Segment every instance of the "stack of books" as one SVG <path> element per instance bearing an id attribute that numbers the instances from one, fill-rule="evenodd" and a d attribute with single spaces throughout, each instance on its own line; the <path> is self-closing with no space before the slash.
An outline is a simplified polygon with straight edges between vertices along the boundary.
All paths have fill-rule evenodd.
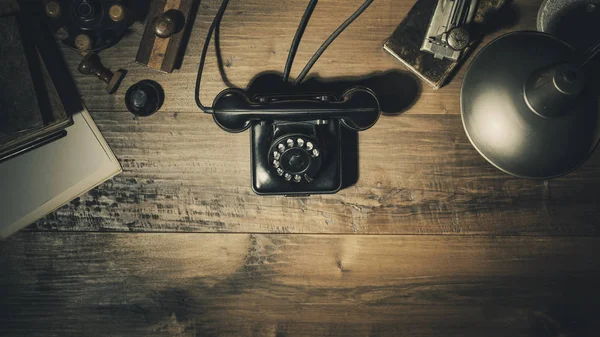
<path id="1" fill-rule="evenodd" d="M 44 42 L 42 34 L 39 30 L 39 25 L 31 24 L 27 16 L 22 14 L 15 10 L 8 11 L 5 6 L 0 13 L 0 61 L 0 114 L 0 162 L 22 152 L 60 137 L 64 135 L 64 129 L 73 123 L 70 113 L 66 110 L 52 77 L 60 76 L 49 71 L 55 61 L 53 54 L 45 45 L 48 41 Z"/>
<path id="2" fill-rule="evenodd" d="M 11 0 L 0 0 L 0 240 L 23 228 L 122 171 L 119 163 L 79 98 L 78 92 L 54 38 L 42 23 L 43 12 L 37 12 L 32 8 L 20 8 L 10 5 Z M 39 5 L 43 1 L 21 1 L 26 4 Z"/>

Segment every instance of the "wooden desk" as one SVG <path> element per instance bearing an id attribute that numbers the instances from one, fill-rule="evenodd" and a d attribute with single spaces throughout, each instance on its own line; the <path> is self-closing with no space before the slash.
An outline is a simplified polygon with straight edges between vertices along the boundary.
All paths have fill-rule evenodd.
<path id="1" fill-rule="evenodd" d="M 596 315 L 600 292 L 600 241 L 597 236 L 600 228 L 600 154 L 596 154 L 578 170 L 562 178 L 546 181 L 520 180 L 499 172 L 478 155 L 465 136 L 460 118 L 459 91 L 465 68 L 445 87 L 435 92 L 423 84 L 416 102 L 398 116 L 383 116 L 373 129 L 360 134 L 360 178 L 357 184 L 334 195 L 295 198 L 255 196 L 250 189 L 249 134 L 226 134 L 194 106 L 193 90 L 201 46 L 219 1 L 202 1 L 181 71 L 163 75 L 134 63 L 143 27 L 136 23 L 129 37 L 101 55 L 106 65 L 130 70 L 120 90 L 112 97 L 103 93 L 103 84 L 93 77 L 75 76 L 85 103 L 124 168 L 125 172 L 0 244 L 0 335 L 7 336 L 530 336 L 597 336 L 600 326 Z M 292 37 L 307 1 L 280 1 L 232 0 L 221 27 L 221 47 L 227 78 L 233 84 L 244 88 L 260 71 L 282 71 Z M 380 48 L 411 7 L 414 1 L 378 0 L 342 34 L 317 63 L 311 74 L 322 77 L 359 77 L 390 70 L 405 72 L 401 65 Z M 363 0 L 321 0 L 317 6 L 300 47 L 292 73 L 296 74 L 320 44 Z M 166 91 L 166 102 L 161 111 L 152 117 L 136 119 L 124 109 L 124 93 L 129 86 L 146 77 L 160 82 Z M 516 0 L 513 5 L 519 23 L 498 30 L 484 41 L 511 30 L 534 29 L 539 0 Z M 224 86 L 212 50 L 206 68 L 201 99 L 209 103 Z M 73 72 L 80 60 L 73 51 L 64 50 Z M 407 89 L 401 86 L 394 88 L 401 96 Z"/>

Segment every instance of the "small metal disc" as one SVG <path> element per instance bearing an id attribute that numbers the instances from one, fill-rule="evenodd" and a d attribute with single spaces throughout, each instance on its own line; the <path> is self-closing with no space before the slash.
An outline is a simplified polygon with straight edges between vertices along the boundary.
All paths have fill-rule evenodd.
<path id="1" fill-rule="evenodd" d="M 470 37 L 469 33 L 465 28 L 461 27 L 457 27 L 450 30 L 447 37 L 447 42 L 450 47 L 458 51 L 462 50 L 467 47 L 470 42 Z"/>

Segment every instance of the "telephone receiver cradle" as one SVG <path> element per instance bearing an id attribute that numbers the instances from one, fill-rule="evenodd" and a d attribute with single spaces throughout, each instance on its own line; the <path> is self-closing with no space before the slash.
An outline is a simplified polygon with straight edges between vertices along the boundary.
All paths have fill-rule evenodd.
<path id="1" fill-rule="evenodd" d="M 380 113 L 380 107 L 377 97 L 371 89 L 363 87 L 352 87 L 344 92 L 340 99 L 324 94 L 314 95 L 300 94 L 284 96 L 260 96 L 250 99 L 245 92 L 239 89 L 227 89 L 221 92 L 215 99 L 213 106 L 213 119 L 225 131 L 235 133 L 244 131 L 252 125 L 261 121 L 305 121 L 339 119 L 344 126 L 355 131 L 363 131 L 373 126 L 378 120 Z"/>

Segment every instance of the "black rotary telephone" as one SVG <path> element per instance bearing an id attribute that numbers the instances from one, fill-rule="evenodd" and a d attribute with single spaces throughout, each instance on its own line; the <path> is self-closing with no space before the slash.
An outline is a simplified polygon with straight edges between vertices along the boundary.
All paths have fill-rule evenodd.
<path id="1" fill-rule="evenodd" d="M 366 130 L 376 123 L 380 114 L 379 102 L 373 91 L 364 87 L 354 87 L 347 89 L 340 97 L 326 93 L 318 93 L 312 94 L 293 92 L 273 94 L 257 94 L 250 97 L 247 92 L 239 89 L 226 89 L 217 95 L 211 107 L 206 107 L 200 102 L 199 93 L 201 76 L 209 43 L 214 30 L 219 25 L 229 0 L 224 0 L 211 25 L 203 49 L 197 78 L 195 95 L 197 104 L 204 112 L 212 114 L 217 125 L 227 132 L 236 133 L 251 129 L 252 189 L 258 194 L 283 195 L 301 195 L 337 192 L 342 186 L 342 151 L 343 135 L 342 127 L 356 132 Z M 368 0 L 335 31 L 318 50 L 294 82 L 300 84 L 312 66 L 332 41 L 371 4 L 372 0 Z M 284 73 L 284 81 L 287 82 L 292 63 L 300 40 L 317 0 L 311 0 L 300 23 L 290 50 Z"/>

